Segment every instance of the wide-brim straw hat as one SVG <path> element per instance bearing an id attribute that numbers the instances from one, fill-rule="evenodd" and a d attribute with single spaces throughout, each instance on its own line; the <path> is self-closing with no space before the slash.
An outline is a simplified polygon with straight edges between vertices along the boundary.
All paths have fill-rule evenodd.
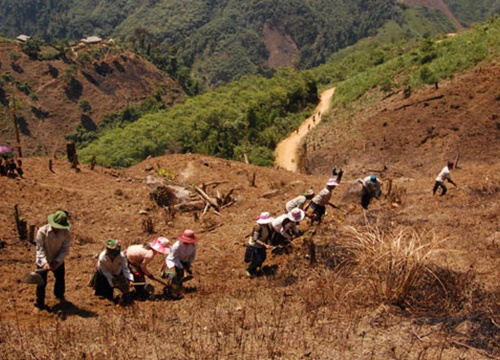
<path id="1" fill-rule="evenodd" d="M 110 239 L 108 239 L 105 243 L 105 247 L 107 250 L 116 251 L 120 251 L 121 249 L 121 244 L 120 240 Z"/>
<path id="2" fill-rule="evenodd" d="M 313 197 L 315 194 L 314 190 L 311 188 L 309 188 L 305 193 L 306 196 Z"/>
<path id="3" fill-rule="evenodd" d="M 274 219 L 271 217 L 269 212 L 262 212 L 257 218 L 256 220 L 257 224 L 267 224 L 271 223 Z"/>
<path id="4" fill-rule="evenodd" d="M 157 237 L 157 239 L 156 237 L 151 245 L 150 245 L 152 249 L 162 254 L 166 254 L 169 252 L 170 242 L 167 238 L 163 237 Z"/>
<path id="5" fill-rule="evenodd" d="M 338 186 L 339 184 L 336 179 L 332 178 L 331 179 L 330 178 L 326 184 L 326 186 Z"/>
<path id="6" fill-rule="evenodd" d="M 305 211 L 299 208 L 293 208 L 287 215 L 287 217 L 291 220 L 297 222 L 299 222 L 303 220 L 305 216 Z"/>
<path id="7" fill-rule="evenodd" d="M 182 242 L 187 243 L 195 243 L 199 241 L 199 238 L 195 236 L 194 232 L 191 230 L 187 229 L 182 233 L 177 235 L 177 239 Z"/>
<path id="8" fill-rule="evenodd" d="M 48 216 L 48 222 L 53 228 L 60 229 L 66 229 L 70 228 L 70 224 L 68 220 L 68 215 L 65 211 L 59 210 Z"/>

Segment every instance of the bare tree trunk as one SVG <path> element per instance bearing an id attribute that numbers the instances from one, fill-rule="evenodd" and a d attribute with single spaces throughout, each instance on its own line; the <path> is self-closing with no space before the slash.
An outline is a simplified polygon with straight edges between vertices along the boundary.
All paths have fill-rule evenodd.
<path id="1" fill-rule="evenodd" d="M 19 237 L 20 240 L 24 241 L 28 239 L 27 223 L 24 219 L 20 218 L 18 209 L 18 205 L 14 205 L 15 213 L 15 217 L 17 229 Z"/>

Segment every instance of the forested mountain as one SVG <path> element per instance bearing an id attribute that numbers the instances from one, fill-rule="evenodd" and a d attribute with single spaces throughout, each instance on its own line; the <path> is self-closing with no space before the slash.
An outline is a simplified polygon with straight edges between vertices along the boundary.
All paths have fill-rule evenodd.
<path id="1" fill-rule="evenodd" d="M 244 2 L 233 0 L 153 0 L 139 2 L 127 0 L 15 0 L 0 0 L 0 30 L 6 37 L 15 37 L 21 33 L 48 42 L 75 41 L 87 36 L 95 35 L 105 38 L 114 38 L 122 44 L 128 44 L 135 50 L 145 55 L 159 67 L 179 80 L 189 92 L 196 93 L 203 85 L 218 86 L 247 74 L 267 75 L 275 68 L 286 66 L 305 69 L 324 63 L 330 55 L 362 38 L 373 35 L 390 20 L 398 24 L 400 31 L 394 39 L 402 33 L 406 36 L 429 34 L 447 31 L 454 31 L 455 27 L 439 8 L 414 10 L 396 0 L 365 1 L 319 0 L 315 1 L 295 0 L 249 0 Z M 453 0 L 448 3 L 462 24 L 480 21 L 498 11 L 500 0 Z M 424 27 L 415 24 L 428 21 Z"/>

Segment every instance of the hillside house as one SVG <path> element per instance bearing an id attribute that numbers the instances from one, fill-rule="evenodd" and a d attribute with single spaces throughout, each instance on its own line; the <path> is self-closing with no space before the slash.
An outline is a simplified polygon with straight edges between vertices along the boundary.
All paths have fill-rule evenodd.
<path id="1" fill-rule="evenodd" d="M 30 38 L 30 36 L 22 34 L 19 35 L 15 38 L 20 42 L 25 42 L 29 40 Z"/>
<path id="2" fill-rule="evenodd" d="M 103 40 L 99 37 L 95 36 L 91 36 L 83 39 L 81 39 L 81 42 L 88 44 L 96 44 L 101 42 Z"/>

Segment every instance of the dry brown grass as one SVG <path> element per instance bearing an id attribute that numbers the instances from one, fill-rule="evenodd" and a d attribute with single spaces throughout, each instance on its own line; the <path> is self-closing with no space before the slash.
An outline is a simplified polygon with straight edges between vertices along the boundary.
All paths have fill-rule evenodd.
<path id="1" fill-rule="evenodd" d="M 357 290 L 372 296 L 378 303 L 399 304 L 404 302 L 410 290 L 425 271 L 431 260 L 432 254 L 438 250 L 439 241 L 432 233 L 426 234 L 420 234 L 408 228 L 396 232 L 390 231 L 384 231 L 376 227 L 368 227 L 364 232 L 353 227 L 347 227 L 347 233 L 349 240 L 347 247 L 353 255 L 352 272 L 351 276 L 363 288 Z"/>

